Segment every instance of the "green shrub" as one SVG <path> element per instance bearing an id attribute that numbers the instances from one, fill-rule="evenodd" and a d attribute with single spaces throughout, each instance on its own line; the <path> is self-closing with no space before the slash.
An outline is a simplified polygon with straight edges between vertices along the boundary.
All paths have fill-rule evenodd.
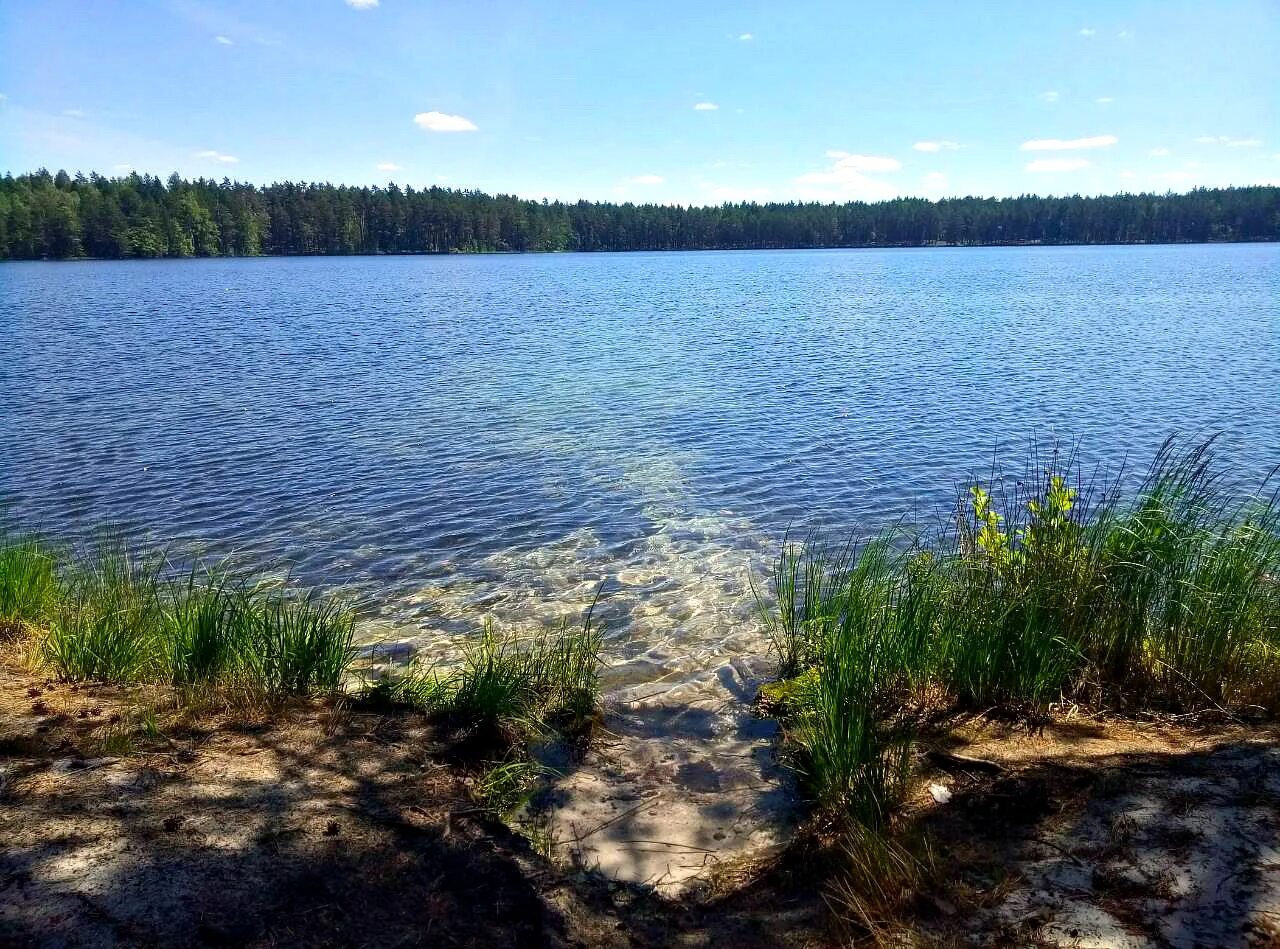
<path id="1" fill-rule="evenodd" d="M 868 827 L 882 824 L 902 786 L 914 724 L 924 712 L 926 695 L 940 693 L 963 706 L 1028 705 L 1042 708 L 1062 698 L 1184 708 L 1250 703 L 1280 712 L 1280 508 L 1275 495 L 1239 498 L 1214 469 L 1211 441 L 1184 451 L 1168 441 L 1131 499 L 1124 503 L 1117 483 L 1085 482 L 1071 457 L 1035 455 L 1022 477 L 974 485 L 958 498 L 954 528 L 919 537 L 896 530 L 863 547 L 784 544 L 773 577 L 774 602 L 767 616 L 783 682 L 764 693 L 778 708 L 792 749 L 813 797 L 829 810 L 849 814 Z"/>

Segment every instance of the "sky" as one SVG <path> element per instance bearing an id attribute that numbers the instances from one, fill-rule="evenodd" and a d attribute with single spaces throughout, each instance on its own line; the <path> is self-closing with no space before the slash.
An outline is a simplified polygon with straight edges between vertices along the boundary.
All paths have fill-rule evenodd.
<path id="1" fill-rule="evenodd" d="M 1280 182 L 1280 0 L 981 2 L 754 2 L 409 0 L 0 0 L 0 169 L 17 173 L 41 167 L 116 175 L 133 171 L 268 183 L 285 179 L 357 184 L 440 185 L 536 198 L 706 204 L 728 201 L 875 200 L 903 195 L 1091 194 Z"/>

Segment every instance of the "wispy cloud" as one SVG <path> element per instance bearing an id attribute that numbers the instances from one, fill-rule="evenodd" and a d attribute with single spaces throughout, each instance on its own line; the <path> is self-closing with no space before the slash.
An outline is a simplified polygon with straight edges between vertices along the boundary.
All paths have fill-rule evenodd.
<path id="1" fill-rule="evenodd" d="M 943 151 L 957 150 L 963 146 L 953 141 L 942 140 L 940 141 L 920 141 L 913 144 L 913 149 L 917 151 L 929 153 L 935 153 Z"/>
<path id="2" fill-rule="evenodd" d="M 692 108 L 696 111 L 715 111 L 719 109 L 719 106 L 715 103 L 706 101 L 696 103 Z"/>
<path id="3" fill-rule="evenodd" d="M 224 35 L 218 35 L 214 37 L 215 42 L 221 45 L 228 45 L 226 46 L 234 45 L 232 40 L 228 37 Z"/>
<path id="4" fill-rule="evenodd" d="M 81 119 L 86 117 L 87 113 L 83 110 L 76 108 L 67 108 L 69 109 L 64 109 L 62 114 L 69 117 Z"/>
<path id="5" fill-rule="evenodd" d="M 832 164 L 826 169 L 799 176 L 795 180 L 801 197 L 810 200 L 832 201 L 849 200 L 877 200 L 894 196 L 897 191 L 894 185 L 872 175 L 894 172 L 901 168 L 901 163 L 892 157 L 865 155 L 832 150 L 825 153 Z"/>
<path id="6" fill-rule="evenodd" d="M 896 171 L 901 168 L 901 163 L 895 158 L 884 156 L 872 156 L 857 154 L 853 154 L 837 150 L 830 150 L 825 153 L 827 158 L 834 160 L 834 167 L 840 169 L 847 169 L 860 172 L 887 172 Z"/>
<path id="7" fill-rule="evenodd" d="M 1171 153 L 1170 149 L 1166 147 L 1158 147 L 1151 149 L 1149 153 L 1150 157 L 1168 157 Z"/>
<path id="8" fill-rule="evenodd" d="M 1026 141 L 1019 148 L 1023 151 L 1064 151 L 1094 149 L 1112 146 L 1118 142 L 1117 137 L 1110 135 L 1102 135 L 1069 140 L 1057 139 L 1042 139 Z"/>
<path id="9" fill-rule="evenodd" d="M 221 163 L 230 164 L 239 162 L 239 158 L 232 155 L 221 153 L 215 150 L 203 150 L 195 153 L 194 157 L 201 159 L 210 160 Z"/>
<path id="10" fill-rule="evenodd" d="M 751 41 L 755 38 L 752 33 L 747 32 L 739 35 L 737 40 L 747 42 Z"/>
<path id="11" fill-rule="evenodd" d="M 1227 136 L 1199 136 L 1194 141 L 1198 144 L 1206 144 L 1221 145 L 1227 147 L 1259 147 L 1263 144 L 1261 140 L 1256 138 L 1234 138 Z"/>
<path id="12" fill-rule="evenodd" d="M 1041 93 L 1040 98 L 1047 103 L 1057 103 L 1060 98 L 1060 93 L 1055 90 L 1051 90 Z"/>
<path id="13" fill-rule="evenodd" d="M 366 10 L 376 8 L 379 4 L 379 0 L 344 0 L 350 8 L 358 10 Z"/>
<path id="14" fill-rule="evenodd" d="M 416 114 L 413 120 L 419 127 L 432 132 L 464 132 L 477 131 L 478 127 L 470 120 L 463 116 L 443 113 L 438 111 L 429 111 Z"/>
<path id="15" fill-rule="evenodd" d="M 1091 37 L 1096 35 L 1097 30 L 1089 27 L 1084 27 L 1079 30 L 1079 35 L 1083 37 Z"/>
<path id="16" fill-rule="evenodd" d="M 132 170 L 133 166 L 127 163 L 118 163 L 113 165 L 113 171 L 120 173 L 126 174 Z"/>
<path id="17" fill-rule="evenodd" d="M 1111 104 L 1114 100 L 1111 96 L 1102 96 L 1097 98 L 1093 101 L 1098 104 L 1103 105 Z"/>
<path id="18" fill-rule="evenodd" d="M 1025 166 L 1025 171 L 1033 173 L 1065 173 L 1080 170 L 1089 166 L 1092 162 L 1081 158 L 1061 158 L 1059 159 L 1041 159 L 1030 162 Z"/>
<path id="19" fill-rule="evenodd" d="M 392 162 L 380 162 L 376 164 L 376 170 L 383 172 L 393 172 L 402 170 L 400 165 Z"/>
<path id="20" fill-rule="evenodd" d="M 663 185 L 666 180 L 663 176 L 655 174 L 642 174 L 628 179 L 629 182 L 636 185 L 648 186 Z"/>

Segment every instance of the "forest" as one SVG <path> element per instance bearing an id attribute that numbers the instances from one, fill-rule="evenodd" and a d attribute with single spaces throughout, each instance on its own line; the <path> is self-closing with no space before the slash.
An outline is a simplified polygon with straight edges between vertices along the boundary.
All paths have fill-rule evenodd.
<path id="1" fill-rule="evenodd" d="M 607 251 L 957 245 L 1154 243 L 1280 240 L 1280 186 L 1197 189 L 1185 194 L 1119 194 L 1110 196 L 903 198 L 873 203 L 742 203 L 708 207 L 523 200 L 514 196 L 444 188 L 361 187 L 285 182 L 262 186 L 238 182 L 133 174 L 118 178 L 44 171 L 0 178 L 0 259 L 126 258 L 562 251 Z"/>

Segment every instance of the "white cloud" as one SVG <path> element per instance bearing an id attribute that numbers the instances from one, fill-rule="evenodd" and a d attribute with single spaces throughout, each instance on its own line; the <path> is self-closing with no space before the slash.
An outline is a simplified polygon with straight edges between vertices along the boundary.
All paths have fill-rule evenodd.
<path id="1" fill-rule="evenodd" d="M 376 164 L 376 170 L 383 172 L 393 172 L 402 170 L 398 164 L 391 162 L 380 162 Z"/>
<path id="2" fill-rule="evenodd" d="M 1123 179 L 1132 179 L 1136 177 L 1136 173 L 1131 170 L 1127 169 L 1119 172 L 1119 177 Z"/>
<path id="3" fill-rule="evenodd" d="M 718 105 L 714 103 L 705 101 L 696 103 L 692 108 L 696 111 L 714 111 L 719 109 Z"/>
<path id="4" fill-rule="evenodd" d="M 1185 171 L 1169 171 L 1157 175 L 1156 179 L 1168 185 L 1183 185 L 1191 183 L 1195 180 L 1195 175 Z"/>
<path id="5" fill-rule="evenodd" d="M 920 141 L 913 144 L 913 149 L 922 152 L 933 153 L 958 149 L 962 147 L 957 142 L 942 140 L 944 141 Z"/>
<path id="6" fill-rule="evenodd" d="M 429 111 L 416 114 L 413 120 L 417 125 L 425 130 L 436 132 L 465 132 L 478 130 L 476 125 L 470 120 L 460 115 L 447 114 L 437 111 Z"/>
<path id="7" fill-rule="evenodd" d="M 126 174 L 132 170 L 133 166 L 127 163 L 118 163 L 113 166 L 113 170 L 117 172 Z"/>
<path id="8" fill-rule="evenodd" d="M 345 0 L 346 4 L 353 9 L 360 10 L 365 10 L 375 8 L 379 5 L 379 0 Z"/>
<path id="9" fill-rule="evenodd" d="M 238 163 L 240 159 L 231 155 L 218 152 L 215 150 L 203 150 L 195 153 L 194 157 L 202 159 L 206 159 L 222 163 Z"/>
<path id="10" fill-rule="evenodd" d="M 1170 149 L 1166 147 L 1158 147 L 1151 149 L 1149 153 L 1150 157 L 1166 157 L 1171 154 Z"/>
<path id="11" fill-rule="evenodd" d="M 86 112 L 77 108 L 70 108 L 63 110 L 63 114 L 69 117 L 76 118 L 86 118 Z"/>
<path id="12" fill-rule="evenodd" d="M 1095 29 L 1086 27 L 1079 30 L 1079 35 L 1085 37 L 1091 37 L 1097 34 L 1097 30 Z"/>
<path id="13" fill-rule="evenodd" d="M 214 38 L 216 43 L 229 46 L 234 45 L 231 39 L 224 35 L 218 35 Z"/>
<path id="14" fill-rule="evenodd" d="M 1228 147 L 1258 147 L 1263 144 L 1261 140 L 1256 138 L 1234 138 L 1227 136 L 1199 136 L 1194 141 L 1198 144 L 1209 144 L 1220 145 Z"/>
<path id="15" fill-rule="evenodd" d="M 655 174 L 643 174 L 628 179 L 632 184 L 648 186 L 659 185 L 664 184 L 666 180 L 663 176 Z"/>
<path id="16" fill-rule="evenodd" d="M 439 183 L 445 183 L 449 181 L 449 176 L 441 174 L 435 177 L 435 181 Z"/>
<path id="17" fill-rule="evenodd" d="M 899 191 L 892 183 L 871 176 L 875 174 L 896 171 L 902 166 L 898 160 L 885 156 L 868 156 L 832 150 L 825 154 L 833 162 L 827 169 L 802 175 L 794 179 L 801 199 L 821 201 L 879 200 L 895 196 Z"/>
<path id="18" fill-rule="evenodd" d="M 743 33 L 738 36 L 738 40 L 746 42 L 752 41 L 754 37 L 752 33 L 746 32 L 748 33 Z"/>
<path id="19" fill-rule="evenodd" d="M 858 172 L 887 172 L 898 171 L 901 167 L 901 163 L 894 158 L 883 156 L 869 156 L 844 152 L 836 150 L 830 150 L 825 153 L 826 157 L 835 160 L 835 169 L 845 169 Z"/>
<path id="20" fill-rule="evenodd" d="M 1046 91 L 1041 94 L 1041 99 L 1047 103 L 1055 103 L 1059 101 L 1060 97 L 1060 92 L 1051 90 L 1050 91 Z"/>
<path id="21" fill-rule="evenodd" d="M 1095 99 L 1095 103 L 1102 105 L 1110 104 L 1115 100 L 1109 96 L 1102 96 Z"/>
<path id="22" fill-rule="evenodd" d="M 1049 139 L 1031 140 L 1023 143 L 1019 148 L 1023 151 L 1063 151 L 1092 149 L 1106 147 L 1116 144 L 1118 140 L 1115 136 L 1105 135 L 1066 140 L 1058 139 Z"/>
<path id="23" fill-rule="evenodd" d="M 1132 36 L 1131 32 L 1127 30 L 1122 30 L 1117 34 L 1118 38 L 1123 39 L 1127 39 Z"/>
<path id="24" fill-rule="evenodd" d="M 7 95 L 0 93 L 0 102 L 4 102 L 8 99 Z"/>
<path id="25" fill-rule="evenodd" d="M 1042 159 L 1029 162 L 1025 167 L 1025 171 L 1033 173 L 1062 173 L 1080 170 L 1092 164 L 1087 160 L 1079 158 L 1062 158 L 1060 159 Z"/>

